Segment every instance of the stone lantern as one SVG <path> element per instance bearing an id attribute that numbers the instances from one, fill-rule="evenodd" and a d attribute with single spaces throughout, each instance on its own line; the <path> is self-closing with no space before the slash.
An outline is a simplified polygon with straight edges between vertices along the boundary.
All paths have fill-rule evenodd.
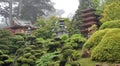
<path id="1" fill-rule="evenodd" d="M 57 37 L 59 37 L 63 35 L 64 34 L 68 34 L 68 32 L 65 27 L 66 27 L 64 21 L 64 19 L 60 19 L 58 23 L 59 23 L 59 28 L 56 32 Z"/>
<path id="2" fill-rule="evenodd" d="M 30 35 L 31 33 L 31 28 L 29 26 L 27 30 L 27 35 Z"/>

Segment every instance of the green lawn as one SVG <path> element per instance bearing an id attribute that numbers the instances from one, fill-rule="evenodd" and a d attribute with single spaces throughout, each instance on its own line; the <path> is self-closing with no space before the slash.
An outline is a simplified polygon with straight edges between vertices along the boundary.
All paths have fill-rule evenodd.
<path id="1" fill-rule="evenodd" d="M 102 66 L 115 66 L 115 63 L 111 63 L 103 62 L 99 62 L 91 61 L 90 58 L 81 58 L 79 61 L 81 65 L 82 66 L 96 66 L 96 64 L 101 64 Z M 106 64 L 107 64 L 108 65 L 106 65 Z"/>

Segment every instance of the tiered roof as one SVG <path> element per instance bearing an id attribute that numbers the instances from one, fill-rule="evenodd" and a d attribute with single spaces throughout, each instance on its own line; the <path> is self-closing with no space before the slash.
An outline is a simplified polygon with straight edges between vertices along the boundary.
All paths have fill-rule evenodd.
<path id="1" fill-rule="evenodd" d="M 84 29 L 80 31 L 83 33 L 88 33 L 89 32 L 88 28 L 94 24 L 96 24 L 97 19 L 95 13 L 94 14 L 95 9 L 91 8 L 89 8 L 81 11 L 82 13 L 81 17 L 83 17 L 83 20 L 80 21 L 84 23 L 79 27 L 84 28 Z"/>

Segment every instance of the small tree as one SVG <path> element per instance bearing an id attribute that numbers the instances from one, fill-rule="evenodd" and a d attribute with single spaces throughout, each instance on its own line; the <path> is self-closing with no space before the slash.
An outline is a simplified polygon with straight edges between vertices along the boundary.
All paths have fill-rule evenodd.
<path id="1" fill-rule="evenodd" d="M 120 14 L 119 10 L 120 12 L 120 5 L 119 7 L 120 3 L 119 1 L 113 1 L 108 4 L 105 4 L 105 5 L 102 15 L 103 16 L 101 20 L 102 23 L 103 21 L 103 23 L 107 21 L 115 20 L 119 20 L 120 18 L 119 16 Z"/>

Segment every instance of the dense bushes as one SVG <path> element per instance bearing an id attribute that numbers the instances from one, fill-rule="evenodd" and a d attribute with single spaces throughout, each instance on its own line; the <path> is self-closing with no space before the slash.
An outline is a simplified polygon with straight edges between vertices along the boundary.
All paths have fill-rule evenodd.
<path id="1" fill-rule="evenodd" d="M 70 46 L 68 45 L 70 45 L 74 48 L 72 49 L 81 49 L 83 45 L 86 40 L 82 35 L 78 34 L 75 34 L 70 37 L 72 38 L 70 38 L 66 41 L 66 45 Z"/>
<path id="2" fill-rule="evenodd" d="M 120 20 L 112 20 L 114 21 L 109 21 L 102 24 L 100 28 L 100 29 L 113 28 L 120 28 Z"/>
<path id="3" fill-rule="evenodd" d="M 105 35 L 108 30 L 109 32 L 109 29 L 104 29 L 106 30 L 100 30 L 95 32 L 85 43 L 83 47 L 83 51 L 84 50 L 86 49 L 91 50 L 97 46 L 102 39 L 104 35 Z"/>
<path id="4" fill-rule="evenodd" d="M 38 66 L 46 65 L 46 66 L 50 65 L 48 66 L 52 65 L 50 66 L 63 66 L 70 65 L 74 66 L 76 65 L 80 65 L 80 63 L 78 61 L 80 57 L 79 48 L 80 50 L 82 46 L 86 40 L 86 39 L 79 34 L 74 34 L 76 35 L 72 35 L 70 38 L 68 35 L 64 35 L 59 38 L 50 39 L 46 41 L 44 45 L 46 45 L 43 47 L 47 49 L 43 51 L 45 51 L 48 53 L 44 53 L 40 59 L 36 62 Z M 44 60 L 44 64 L 43 62 Z"/>
<path id="5" fill-rule="evenodd" d="M 13 62 L 8 55 L 4 54 L 1 50 L 0 52 L 0 66 L 11 66 L 9 65 Z"/>
<path id="6" fill-rule="evenodd" d="M 118 28 L 111 28 L 113 29 L 108 29 L 100 30 L 94 33 L 87 41 L 84 45 L 83 48 L 83 50 L 87 50 L 86 49 L 90 50 L 91 54 L 91 59 L 97 61 L 103 61 L 116 62 L 120 62 L 120 52 L 119 54 L 120 48 L 119 50 L 120 46 L 120 29 Z"/>
<path id="7" fill-rule="evenodd" d="M 120 52 L 119 54 L 120 48 L 120 29 L 119 29 L 115 28 L 117 29 L 112 29 L 107 32 L 103 37 L 103 39 L 101 41 L 97 46 L 97 47 L 94 48 L 92 52 L 92 57 L 91 55 L 92 59 L 92 60 L 103 61 L 118 62 L 120 62 Z"/>
<path id="8" fill-rule="evenodd" d="M 7 30 L 0 30 L 0 50 L 4 52 L 5 53 L 9 53 L 9 51 L 11 44 L 10 37 L 13 35 Z"/>

